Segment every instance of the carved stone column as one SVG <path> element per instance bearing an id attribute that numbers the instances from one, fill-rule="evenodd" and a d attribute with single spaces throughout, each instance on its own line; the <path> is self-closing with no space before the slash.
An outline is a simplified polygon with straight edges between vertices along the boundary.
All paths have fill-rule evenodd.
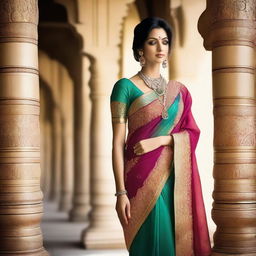
<path id="1" fill-rule="evenodd" d="M 62 123 L 61 125 L 62 115 L 60 105 L 60 96 L 59 63 L 53 59 L 50 63 L 51 67 L 51 88 L 53 96 L 53 100 L 54 100 L 52 108 L 53 120 L 52 129 L 52 139 L 51 137 L 53 152 L 52 150 L 53 155 L 52 160 L 52 180 L 50 194 L 50 199 L 58 201 L 60 199 L 61 183 L 61 178 L 62 162 L 61 157 L 62 157 L 61 153 L 62 149 L 62 135 L 61 137 L 62 129 Z"/>
<path id="2" fill-rule="evenodd" d="M 60 196 L 59 209 L 65 211 L 69 211 L 71 207 L 72 200 L 73 182 L 74 171 L 73 164 L 74 152 L 73 129 L 73 87 L 72 82 L 68 74 L 66 69 L 61 65 L 60 67 L 60 71 L 59 75 L 60 79 L 60 103 L 62 115 L 61 126 L 62 124 L 62 149 L 61 153 L 62 155 L 61 160 L 62 158 L 61 183 L 61 192 Z"/>
<path id="3" fill-rule="evenodd" d="M 43 158 L 44 164 L 44 178 L 44 184 L 45 184 L 43 192 L 44 194 L 44 199 L 46 200 L 49 198 L 50 190 L 51 179 L 52 165 L 51 166 L 52 160 L 51 162 L 52 156 L 52 145 L 51 141 L 52 133 L 52 127 L 50 122 L 48 121 L 50 120 L 45 120 L 43 126 L 44 124 L 44 138 L 43 136 L 45 146 L 44 149 L 44 160 Z"/>
<path id="4" fill-rule="evenodd" d="M 215 181 L 213 196 L 214 200 L 212 212 L 212 217 L 217 226 L 214 238 L 213 255 L 256 255 L 256 148 L 256 110 L 255 87 L 255 72 L 256 16 L 256 2 L 252 0 L 237 0 L 233 1 L 227 0 L 208 0 L 206 9 L 200 17 L 198 25 L 199 31 L 204 39 L 205 48 L 212 51 L 213 87 L 214 117 L 214 149 L 215 149 L 213 174 Z"/>
<path id="5" fill-rule="evenodd" d="M 23 255 L 34 256 L 48 255 L 44 249 L 40 223 L 42 215 L 42 193 L 40 189 L 40 144 L 39 121 L 39 89 L 37 47 L 37 32 L 38 14 L 37 1 L 33 0 L 1 0 L 0 3 L 0 255 L 12 255 L 19 256 Z"/>
<path id="6" fill-rule="evenodd" d="M 88 82 L 90 77 L 89 68 L 90 63 L 88 58 L 85 56 L 80 56 L 79 59 L 80 63 L 77 77 L 75 81 L 74 90 L 74 159 L 74 182 L 73 205 L 72 209 L 69 216 L 71 221 L 84 221 L 84 222 L 88 220 L 88 214 L 91 208 L 89 200 L 90 196 L 90 129 L 91 103 L 89 97 L 89 89 Z"/>
<path id="7" fill-rule="evenodd" d="M 49 87 L 46 82 L 41 79 L 40 80 L 40 116 L 41 150 L 41 187 L 44 194 L 44 200 L 49 199 L 51 185 L 52 167 L 52 158 L 53 154 L 52 149 L 52 127 L 53 119 L 52 115 L 53 103 L 52 95 Z M 39 57 L 40 60 L 40 54 Z M 39 69 L 40 71 L 40 66 Z"/>
<path id="8" fill-rule="evenodd" d="M 45 97 L 44 92 L 41 87 L 40 90 L 40 150 L 41 148 L 40 153 L 41 171 L 41 178 L 40 182 L 42 191 L 44 194 L 45 197 L 45 191 L 47 187 L 46 181 L 47 179 L 47 173 L 45 172 L 46 168 L 45 162 L 44 160 L 46 157 L 45 152 L 46 154 L 45 146 L 46 148 L 46 142 L 44 139 L 46 131 L 45 126 L 44 118 L 46 113 L 45 112 Z"/>
<path id="9" fill-rule="evenodd" d="M 86 248 L 115 248 L 124 247 L 124 242 L 123 233 L 115 209 L 115 199 L 114 195 L 115 189 L 111 158 L 112 140 L 112 134 L 110 112 L 110 94 L 114 84 L 118 78 L 119 68 L 118 64 L 119 56 L 119 51 L 118 44 L 120 40 L 119 32 L 122 20 L 126 13 L 128 4 L 130 0 L 111 1 L 103 0 L 100 6 L 91 1 L 79 1 L 79 9 L 82 12 L 79 14 L 80 24 L 77 28 L 84 39 L 85 51 L 90 58 L 92 76 L 90 82 L 92 106 L 91 120 L 90 147 L 91 164 L 90 169 L 91 179 L 91 199 L 92 211 L 90 215 L 90 220 L 89 227 L 85 229 L 82 235 L 82 240 Z M 111 10 L 111 14 L 107 10 Z"/>

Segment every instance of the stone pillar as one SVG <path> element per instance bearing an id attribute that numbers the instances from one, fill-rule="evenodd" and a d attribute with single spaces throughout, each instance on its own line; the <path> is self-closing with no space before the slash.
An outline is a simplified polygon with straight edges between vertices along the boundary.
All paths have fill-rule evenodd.
<path id="1" fill-rule="evenodd" d="M 41 146 L 41 187 L 44 194 L 44 200 L 48 199 L 50 194 L 52 170 L 52 133 L 52 122 L 53 124 L 52 117 L 52 96 L 50 93 L 49 87 L 47 87 L 46 83 L 40 80 L 40 112 Z"/>
<path id="2" fill-rule="evenodd" d="M 42 204 L 42 193 L 40 189 L 40 142 L 39 119 L 39 89 L 37 47 L 37 34 L 38 12 L 37 1 L 33 0 L 28 1 L 24 0 L 0 0 L 0 130 L 0 215 L 0 255 L 16 255 L 14 256 L 28 255 L 35 256 L 48 255 L 43 246 L 43 242 L 40 224 L 43 209 Z"/>
<path id="3" fill-rule="evenodd" d="M 255 65 L 256 11 L 256 2 L 252 0 L 242 1 L 217 0 L 213 1 L 208 0 L 206 9 L 199 19 L 198 28 L 204 40 L 205 49 L 212 51 L 214 122 L 214 167 L 213 174 L 215 181 L 213 196 L 214 201 L 212 212 L 212 217 L 217 226 L 214 238 L 213 255 L 256 255 L 256 175 L 256 110 L 255 87 Z"/>
<path id="4" fill-rule="evenodd" d="M 45 160 L 46 156 L 46 142 L 45 138 L 46 130 L 45 122 L 46 108 L 45 104 L 46 104 L 45 100 L 46 98 L 43 90 L 41 86 L 40 89 L 40 146 L 41 144 L 40 151 L 40 155 L 41 161 L 40 159 L 41 165 L 41 188 L 44 194 L 44 198 L 45 197 L 47 193 L 45 193 L 45 192 L 47 188 L 47 179 L 46 164 Z"/>
<path id="5" fill-rule="evenodd" d="M 45 113 L 45 97 L 44 97 L 42 88 L 40 88 L 40 154 L 41 172 L 41 178 L 40 182 L 42 191 L 44 194 L 45 186 L 46 186 L 45 181 L 45 160 L 44 162 L 45 156 L 45 143 L 44 139 L 45 133 L 44 119 Z"/>
<path id="6" fill-rule="evenodd" d="M 108 62 L 109 59 L 114 59 L 114 53 L 116 49 L 107 49 L 106 52 L 111 53 L 111 56 L 107 56 L 102 52 L 92 68 L 93 78 L 91 90 L 92 107 L 91 130 L 91 198 L 92 210 L 89 228 L 84 230 L 82 237 L 84 245 L 88 248 L 100 249 L 105 248 L 123 248 L 124 246 L 123 234 L 115 209 L 115 196 L 114 198 L 115 188 L 113 178 L 112 164 L 111 157 L 112 134 L 110 111 L 110 92 L 117 78 L 118 68 L 117 62 Z"/>
<path id="7" fill-rule="evenodd" d="M 62 161 L 61 180 L 61 192 L 60 196 L 59 209 L 65 211 L 69 211 L 71 207 L 72 198 L 74 169 L 73 166 L 74 149 L 73 132 L 73 87 L 72 82 L 68 74 L 66 69 L 61 65 L 60 67 L 60 71 L 59 75 L 60 79 L 60 95 L 61 103 L 60 101 L 62 116 L 62 146 L 61 157 Z"/>
<path id="8" fill-rule="evenodd" d="M 50 194 L 50 200 L 54 200 L 58 201 L 60 197 L 61 185 L 61 157 L 62 137 L 61 135 L 62 131 L 62 127 L 61 123 L 62 115 L 60 106 L 59 101 L 60 103 L 60 92 L 59 69 L 59 65 L 57 61 L 54 60 L 50 62 L 51 64 L 51 88 L 54 102 L 53 103 L 52 114 L 53 112 L 52 137 L 52 144 L 53 152 L 52 150 L 53 155 L 52 160 L 52 180 Z"/>
<path id="9" fill-rule="evenodd" d="M 81 65 L 77 65 L 82 69 L 78 70 L 78 75 L 74 85 L 74 184 L 73 207 L 70 213 L 70 221 L 88 221 L 88 214 L 90 210 L 90 201 L 89 203 L 90 195 L 90 177 L 89 173 L 90 169 L 90 128 L 91 104 L 89 96 L 89 89 L 88 82 L 90 77 L 89 68 L 90 63 L 89 59 L 85 56 L 80 56 Z"/>
<path id="10" fill-rule="evenodd" d="M 44 156 L 44 165 L 45 171 L 44 169 L 45 174 L 45 178 L 44 180 L 45 184 L 44 189 L 44 199 L 48 200 L 50 193 L 51 176 L 52 168 L 51 162 L 52 156 L 52 146 L 51 139 L 52 127 L 50 122 L 48 121 L 50 120 L 45 120 L 44 127 L 44 137 L 45 143 L 44 141 L 45 146 L 44 151 L 45 149 Z"/>
<path id="11" fill-rule="evenodd" d="M 114 84 L 118 80 L 119 68 L 119 57 L 120 29 L 122 22 L 127 10 L 127 4 L 133 1 L 127 0 L 118 1 L 112 0 L 102 0 L 100 6 L 91 1 L 79 1 L 79 17 L 80 23 L 77 29 L 84 39 L 85 51 L 89 57 L 90 55 L 92 76 L 90 82 L 92 106 L 91 120 L 90 147 L 91 164 L 90 168 L 91 194 L 91 199 L 92 211 L 90 215 L 90 220 L 89 227 L 82 232 L 82 241 L 86 248 L 117 248 L 124 247 L 124 242 L 123 233 L 115 209 L 115 201 L 116 199 L 114 195 L 115 189 L 111 155 L 112 153 L 112 133 L 110 113 L 110 94 Z"/>

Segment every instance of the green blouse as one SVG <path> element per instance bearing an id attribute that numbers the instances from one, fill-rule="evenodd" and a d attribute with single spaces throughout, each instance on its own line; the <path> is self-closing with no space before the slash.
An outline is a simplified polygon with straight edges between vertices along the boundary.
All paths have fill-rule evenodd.
<path id="1" fill-rule="evenodd" d="M 115 83 L 112 91 L 110 99 L 111 101 L 111 106 L 112 122 L 115 123 L 123 123 L 127 122 L 127 115 L 129 108 L 131 104 L 135 99 L 143 94 L 144 94 L 132 81 L 126 78 L 122 78 Z"/>

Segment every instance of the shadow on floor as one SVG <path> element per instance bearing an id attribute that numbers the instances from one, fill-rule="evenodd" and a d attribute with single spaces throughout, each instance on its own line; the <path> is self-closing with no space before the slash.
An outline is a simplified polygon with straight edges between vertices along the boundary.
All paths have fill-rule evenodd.
<path id="1" fill-rule="evenodd" d="M 81 232 L 87 225 L 83 222 L 77 223 L 68 221 L 68 214 L 64 212 L 58 212 L 56 203 L 50 202 L 44 202 L 44 214 L 42 224 L 42 230 L 44 238 L 44 246 L 45 248 L 51 256 L 94 256 L 98 255 L 105 256 L 128 256 L 127 250 L 85 250 L 80 240 Z"/>

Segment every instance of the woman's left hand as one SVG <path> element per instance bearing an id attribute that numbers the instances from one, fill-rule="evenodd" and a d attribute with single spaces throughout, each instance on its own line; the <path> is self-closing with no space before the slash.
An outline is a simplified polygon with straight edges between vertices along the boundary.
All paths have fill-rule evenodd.
<path id="1" fill-rule="evenodd" d="M 134 153 L 137 155 L 141 155 L 154 150 L 155 149 L 161 146 L 162 146 L 162 140 L 161 136 L 157 137 L 142 140 L 135 144 L 134 149 Z"/>

